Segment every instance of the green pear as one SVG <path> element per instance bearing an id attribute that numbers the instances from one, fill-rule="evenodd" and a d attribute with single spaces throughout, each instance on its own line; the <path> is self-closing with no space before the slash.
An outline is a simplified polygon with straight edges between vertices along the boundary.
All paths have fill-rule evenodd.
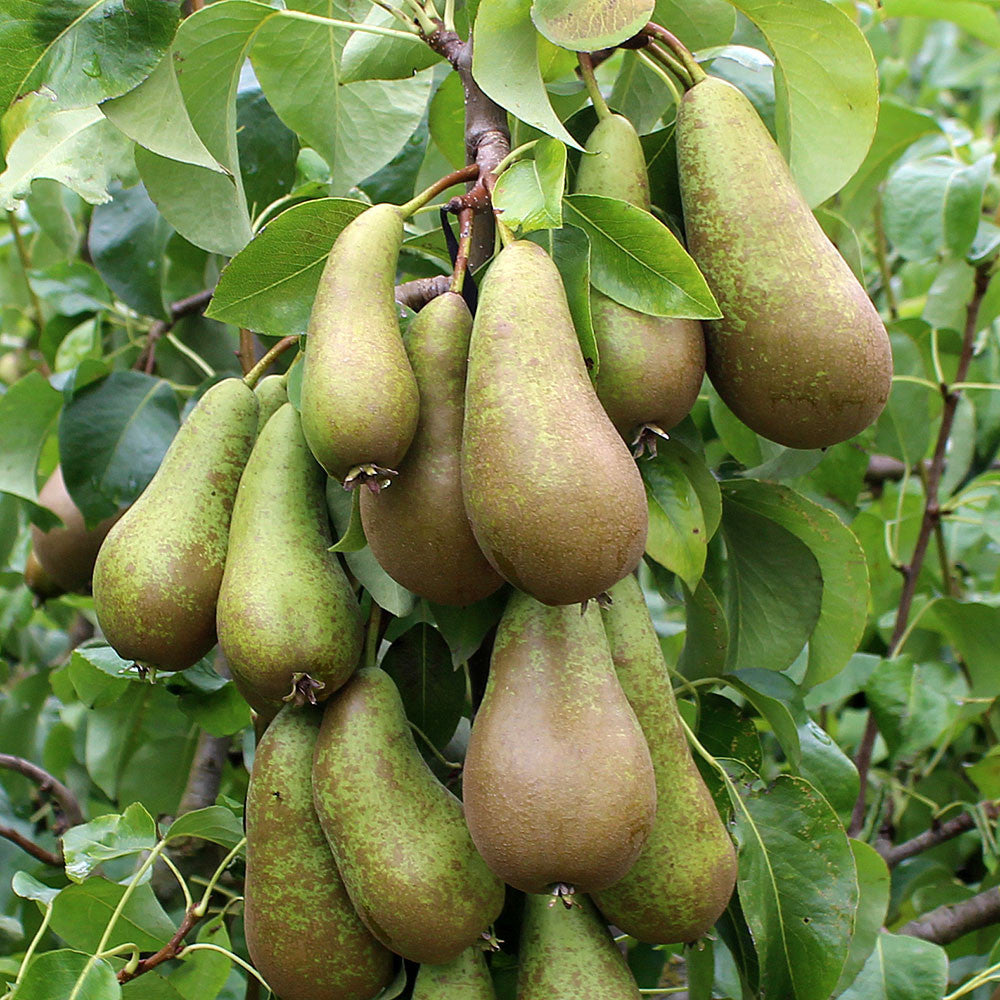
<path id="1" fill-rule="evenodd" d="M 561 898 L 552 894 L 530 894 L 526 896 L 519 949 L 517 1000 L 639 1000 L 640 993 L 624 958 L 590 900 L 578 892 L 575 896 Z"/>
<path id="2" fill-rule="evenodd" d="M 413 320 L 404 341 L 417 381 L 420 397 L 420 416 L 414 439 L 391 487 L 375 493 L 365 489 L 359 501 L 367 543 L 383 569 L 396 581 L 413 592 L 440 604 L 461 606 L 475 602 L 499 588 L 503 582 L 480 551 L 470 527 L 461 495 L 460 456 L 468 346 L 473 320 L 462 297 L 449 291 L 429 302 Z"/>
<path id="3" fill-rule="evenodd" d="M 680 186 L 689 249 L 717 299 L 724 318 L 707 322 L 707 368 L 711 381 L 730 409 L 754 431 L 785 446 L 809 449 L 829 446 L 859 433 L 877 417 L 888 398 L 892 372 L 891 348 L 885 327 L 865 291 L 822 230 L 796 186 L 786 162 L 750 102 L 735 86 L 709 76 L 686 91 L 678 112 L 676 132 Z"/>
<path id="4" fill-rule="evenodd" d="M 305 436 L 317 459 L 334 479 L 378 482 L 387 470 L 395 470 L 405 454 L 417 426 L 419 403 L 417 386 L 401 339 L 394 287 L 398 258 L 403 236 L 403 219 L 396 205 L 380 204 L 368 209 L 346 226 L 337 238 L 324 267 L 309 322 L 302 382 L 301 408 Z"/>
<path id="5" fill-rule="evenodd" d="M 697 398 L 705 370 L 705 344 L 700 323 L 690 319 L 654 316 L 634 311 L 592 288 L 591 293 L 592 322 L 600 360 L 594 386 L 602 405 L 619 432 L 630 442 L 644 425 L 653 425 L 661 431 L 669 430 L 687 415 Z M 576 192 L 617 198 L 648 211 L 650 206 L 648 173 L 639 136 L 629 120 L 617 114 L 603 118 L 591 133 L 576 177 Z"/>
<path id="6" fill-rule="evenodd" d="M 247 947 L 255 966 L 282 1000 L 369 1000 L 392 979 L 394 959 L 390 952 L 372 937 L 353 908 L 327 844 L 313 806 L 311 782 L 312 759 L 320 722 L 317 710 L 286 706 L 269 727 L 256 750 L 246 804 L 247 860 L 244 913 Z"/>
<path id="7" fill-rule="evenodd" d="M 268 375 L 259 381 L 253 390 L 258 398 L 259 407 L 257 432 L 258 436 L 266 423 L 277 410 L 288 401 L 285 376 L 280 375 Z"/>
<path id="8" fill-rule="evenodd" d="M 255 438 L 258 404 L 255 394 L 240 378 L 228 378 L 216 384 L 204 394 L 181 427 L 148 487 L 111 529 L 98 554 L 93 577 L 94 601 L 99 623 L 109 642 L 123 658 L 169 670 L 181 670 L 194 664 L 216 644 L 215 612 L 227 552 L 230 518 L 237 487 Z"/>
<path id="9" fill-rule="evenodd" d="M 46 572 L 33 550 L 29 550 L 26 560 L 23 575 L 25 584 L 34 595 L 38 603 L 61 596 L 67 592 Z"/>
<path id="10" fill-rule="evenodd" d="M 573 604 L 595 597 L 635 568 L 644 549 L 647 530 L 646 495 L 637 467 L 595 394 L 580 351 L 559 272 L 549 255 L 539 246 L 524 239 L 505 247 L 494 261 L 483 284 L 470 345 L 461 461 L 463 498 L 478 545 L 501 576 L 547 605 Z"/>
<path id="11" fill-rule="evenodd" d="M 602 612 L 617 676 L 646 736 L 656 777 L 657 810 L 651 833 L 629 873 L 611 887 L 594 894 L 594 901 L 611 923 L 640 940 L 651 943 L 690 943 L 708 932 L 728 904 L 736 881 L 736 858 L 732 842 L 690 753 L 660 646 L 638 582 L 632 575 L 619 582 L 610 592 L 613 603 Z"/>
<path id="12" fill-rule="evenodd" d="M 49 577 L 65 592 L 89 592 L 95 562 L 102 543 L 120 514 L 103 520 L 88 530 L 81 512 L 66 489 L 61 467 L 57 465 L 39 493 L 39 503 L 56 514 L 63 522 L 62 526 L 43 531 L 36 525 L 32 525 L 32 548 L 39 563 Z"/>
<path id="13" fill-rule="evenodd" d="M 345 682 L 358 663 L 363 640 L 361 610 L 335 553 L 329 551 L 332 541 L 325 501 L 325 474 L 315 461 L 303 437 L 298 414 L 288 402 L 272 416 L 257 439 L 238 489 L 233 511 L 228 554 L 218 602 L 217 624 L 220 643 L 234 675 L 263 699 L 277 701 L 289 697 L 325 699 Z"/>
<path id="14" fill-rule="evenodd" d="M 475 943 L 503 908 L 504 888 L 476 852 L 463 816 L 462 803 L 436 779 L 418 752 L 395 682 L 381 669 L 369 668 L 358 671 L 327 703 L 316 748 L 313 775 L 314 797 L 320 820 L 353 903 L 372 933 L 385 945 L 406 958 L 422 963 L 444 964 Z"/>
<path id="15" fill-rule="evenodd" d="M 411 1000 L 497 1000 L 482 948 L 475 945 L 464 950 L 455 960 L 442 965 L 421 965 L 417 975 Z"/>
<path id="16" fill-rule="evenodd" d="M 526 594 L 514 592 L 498 625 L 484 698 L 473 722 L 463 773 L 463 789 L 466 817 L 474 842 L 490 868 L 511 885 L 528 893 L 539 893 L 562 882 L 585 892 L 605 888 L 620 879 L 634 862 L 651 829 L 656 807 L 656 789 L 650 754 L 639 725 L 618 682 L 598 608 L 593 603 L 582 615 L 577 607 L 546 607 Z"/>

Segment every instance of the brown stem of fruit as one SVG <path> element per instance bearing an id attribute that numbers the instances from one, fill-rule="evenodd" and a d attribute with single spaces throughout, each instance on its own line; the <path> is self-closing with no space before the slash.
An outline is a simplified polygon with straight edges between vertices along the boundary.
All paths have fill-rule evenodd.
<path id="1" fill-rule="evenodd" d="M 668 64 L 668 68 L 675 74 L 687 90 L 705 78 L 707 74 L 698 64 L 693 55 L 674 34 L 654 22 L 650 22 L 643 29 L 643 33 L 664 43 L 675 57 L 678 64 Z"/>
<path id="2" fill-rule="evenodd" d="M 61 868 L 64 863 L 62 855 L 48 850 L 35 843 L 11 827 L 4 825 L 0 825 L 0 836 L 14 843 L 36 859 L 53 867 Z"/>
<path id="3" fill-rule="evenodd" d="M 244 382 L 252 389 L 267 369 L 284 351 L 297 344 L 299 336 L 291 335 L 283 338 L 265 353 L 260 361 L 250 367 L 244 374 Z"/>
<path id="4" fill-rule="evenodd" d="M 472 240 L 474 212 L 471 207 L 465 207 L 459 211 L 459 234 L 458 247 L 449 290 L 456 294 L 461 294 L 468 265 L 468 259 Z"/>
<path id="5" fill-rule="evenodd" d="M 146 345 L 133 366 L 134 370 L 143 371 L 147 374 L 151 374 L 155 365 L 155 352 L 158 341 L 183 317 L 203 312 L 214 294 L 214 289 L 207 289 L 171 304 L 168 310 L 169 316 L 168 320 L 155 320 L 148 330 Z"/>
<path id="6" fill-rule="evenodd" d="M 77 799 L 71 790 L 42 768 L 20 757 L 0 753 L 0 768 L 17 772 L 28 778 L 37 784 L 40 791 L 51 794 L 61 807 L 64 819 L 63 830 L 84 822 L 84 817 Z"/>
<path id="7" fill-rule="evenodd" d="M 935 824 L 929 829 L 899 845 L 882 848 L 880 852 L 887 865 L 891 868 L 906 860 L 975 828 L 975 819 L 972 813 L 965 812 L 947 821 Z M 1000 802 L 983 802 L 980 806 L 991 819 L 996 819 L 1000 814 Z"/>
<path id="8" fill-rule="evenodd" d="M 140 961 L 134 970 L 130 972 L 123 968 L 117 975 L 118 983 L 124 984 L 149 971 L 161 964 L 177 957 L 184 946 L 183 939 L 203 917 L 195 913 L 195 908 L 191 907 L 186 912 L 184 918 L 170 941 L 154 954 Z"/>
<path id="9" fill-rule="evenodd" d="M 900 567 L 904 580 L 893 631 L 886 654 L 888 659 L 896 655 L 906 631 L 919 577 L 931 537 L 942 516 L 938 494 L 948 445 L 961 393 L 945 383 L 940 387 L 944 402 L 941 423 L 932 459 L 926 471 L 924 512 L 910 563 Z M 954 380 L 957 384 L 965 381 L 972 358 L 979 310 L 991 277 L 991 265 L 980 265 L 975 272 L 973 294 L 966 308 L 962 347 Z M 860 779 L 860 788 L 848 831 L 851 836 L 857 836 L 864 824 L 867 777 L 871 763 L 871 755 L 879 729 L 870 711 L 855 761 Z"/>
<path id="10" fill-rule="evenodd" d="M 239 346 L 235 354 L 240 363 L 244 376 L 246 376 L 254 368 L 256 361 L 253 337 L 253 333 L 249 329 L 240 327 L 239 332 Z"/>
<path id="11" fill-rule="evenodd" d="M 904 925 L 898 932 L 942 945 L 946 945 L 975 930 L 1000 922 L 1000 889 L 994 887 L 961 902 L 941 906 Z"/>

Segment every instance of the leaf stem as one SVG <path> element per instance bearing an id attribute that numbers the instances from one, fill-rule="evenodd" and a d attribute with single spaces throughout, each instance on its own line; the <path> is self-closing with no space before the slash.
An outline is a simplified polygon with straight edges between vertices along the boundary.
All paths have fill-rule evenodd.
<path id="1" fill-rule="evenodd" d="M 578 51 L 577 56 L 583 82 L 600 121 L 610 118 L 612 113 L 601 91 L 595 76 L 593 62 L 590 53 Z"/>
<path id="2" fill-rule="evenodd" d="M 264 355 L 244 376 L 244 382 L 251 388 L 255 387 L 260 378 L 266 370 L 284 351 L 298 343 L 298 335 L 291 335 L 283 338 L 271 348 Z"/>
<path id="3" fill-rule="evenodd" d="M 185 901 L 185 911 L 189 910 L 192 906 L 193 902 L 189 888 L 183 875 L 167 853 L 163 853 L 162 860 L 167 867 L 174 875 L 182 891 Z"/>
<path id="4" fill-rule="evenodd" d="M 187 946 L 178 953 L 177 958 L 183 959 L 189 954 L 196 951 L 209 950 L 217 952 L 226 956 L 256 978 L 264 987 L 270 991 L 269 985 L 255 968 L 238 956 L 223 947 L 206 942 L 197 942 Z"/>
<path id="5" fill-rule="evenodd" d="M 8 210 L 7 216 L 20 262 L 24 280 L 32 306 L 32 310 L 34 314 L 34 322 L 40 335 L 44 328 L 44 318 L 40 302 L 31 283 L 29 276 L 30 262 L 30 257 L 23 239 L 16 213 L 12 210 Z"/>
<path id="6" fill-rule="evenodd" d="M 493 172 L 494 177 L 498 177 L 509 165 L 532 149 L 540 142 L 539 138 L 525 143 L 508 153 L 497 165 Z"/>
<path id="7" fill-rule="evenodd" d="M 51 920 L 53 909 L 53 905 L 51 901 L 45 905 L 45 911 L 40 925 L 37 931 L 29 945 L 24 955 L 15 980 L 15 986 L 22 980 L 27 968 L 40 941 L 46 932 Z"/>
<path id="8" fill-rule="evenodd" d="M 475 164 L 470 164 L 441 178 L 429 187 L 409 201 L 400 206 L 400 213 L 404 219 L 409 218 L 418 210 L 426 205 L 436 196 L 456 184 L 476 179 L 479 175 L 479 167 Z"/>
<path id="9" fill-rule="evenodd" d="M 409 727 L 418 735 L 419 735 L 434 757 L 444 766 L 453 770 L 461 770 L 464 765 L 447 760 L 437 749 L 427 735 L 414 723 L 410 720 L 407 720 Z"/>
<path id="10" fill-rule="evenodd" d="M 209 881 L 199 903 L 195 908 L 193 912 L 198 919 L 204 916 L 207 911 L 209 899 L 217 883 L 228 866 L 246 845 L 248 839 L 244 836 L 230 851 L 219 865 Z"/>
<path id="11" fill-rule="evenodd" d="M 416 32 L 396 29 L 370 24 L 350 22 L 321 16 L 298 10 L 288 9 L 281 11 L 281 16 L 320 24 L 335 28 L 343 28 L 353 31 L 374 34 L 411 41 L 420 41 L 419 37 Z"/>

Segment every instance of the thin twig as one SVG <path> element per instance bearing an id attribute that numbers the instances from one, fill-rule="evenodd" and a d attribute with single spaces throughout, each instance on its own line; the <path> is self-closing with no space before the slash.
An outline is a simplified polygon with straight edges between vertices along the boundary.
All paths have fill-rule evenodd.
<path id="1" fill-rule="evenodd" d="M 948 444 L 961 394 L 953 385 L 965 381 L 972 358 L 979 310 L 991 277 L 991 265 L 976 267 L 972 297 L 967 305 L 962 348 L 952 386 L 942 384 L 941 388 L 944 404 L 940 427 L 932 459 L 926 471 L 924 510 L 918 535 L 909 564 L 900 567 L 904 580 L 892 635 L 887 650 L 887 659 L 895 656 L 906 632 L 913 601 L 930 539 L 941 517 L 939 490 Z M 849 831 L 851 836 L 857 836 L 864 823 L 867 780 L 874 743 L 879 729 L 870 711 L 855 761 L 860 779 L 860 790 L 852 815 Z"/>
<path id="2" fill-rule="evenodd" d="M 12 842 L 40 861 L 54 867 L 61 868 L 64 862 L 62 855 L 48 850 L 35 843 L 10 826 L 0 825 L 0 836 Z"/>
<path id="3" fill-rule="evenodd" d="M 171 304 L 168 310 L 169 318 L 165 320 L 157 320 L 152 323 L 147 334 L 146 345 L 133 366 L 135 370 L 143 371 L 147 374 L 151 374 L 155 364 L 155 354 L 157 342 L 170 331 L 181 318 L 203 312 L 214 294 L 214 289 L 207 289 Z"/>
<path id="4" fill-rule="evenodd" d="M 972 813 L 965 812 L 947 821 L 935 825 L 918 835 L 896 846 L 888 846 L 879 850 L 890 869 L 905 860 L 961 835 L 975 827 L 975 819 Z M 996 802 L 982 803 L 982 808 L 991 819 L 996 819 L 1000 813 L 1000 808 Z"/>
<path id="5" fill-rule="evenodd" d="M 139 961 L 134 970 L 129 971 L 125 968 L 119 971 L 117 977 L 119 983 L 123 984 L 147 972 L 166 961 L 176 958 L 184 946 L 183 939 L 201 919 L 193 907 L 188 909 L 180 925 L 170 941 L 154 954 Z"/>
<path id="6" fill-rule="evenodd" d="M 0 768 L 17 772 L 36 783 L 41 791 L 52 795 L 62 808 L 67 828 L 85 822 L 84 817 L 78 801 L 74 793 L 51 774 L 40 767 L 20 757 L 0 753 Z"/>

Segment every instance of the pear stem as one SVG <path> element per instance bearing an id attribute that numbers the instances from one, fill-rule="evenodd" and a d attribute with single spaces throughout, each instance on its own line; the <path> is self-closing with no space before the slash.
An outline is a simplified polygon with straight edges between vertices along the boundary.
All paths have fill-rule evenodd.
<path id="1" fill-rule="evenodd" d="M 647 67 L 659 76 L 671 92 L 675 105 L 680 106 L 681 96 L 674 77 L 664 69 L 662 65 L 647 50 L 638 50 L 637 54 Z M 671 59 L 673 58 L 653 42 L 646 48 L 658 51 L 663 57 Z"/>
<path id="2" fill-rule="evenodd" d="M 260 378 L 266 370 L 280 354 L 297 343 L 299 339 L 297 335 L 291 335 L 283 338 L 266 353 L 244 376 L 244 381 L 250 388 L 254 388 Z"/>
<path id="3" fill-rule="evenodd" d="M 501 243 L 503 247 L 508 246 L 517 241 L 511 229 L 497 216 L 496 223 Z"/>
<path id="4" fill-rule="evenodd" d="M 705 79 L 707 75 L 697 62 L 693 55 L 674 34 L 657 24 L 649 21 L 643 30 L 646 35 L 654 37 L 666 45 L 681 63 L 690 80 L 686 84 L 686 90 Z"/>
<path id="5" fill-rule="evenodd" d="M 456 294 L 461 294 L 468 267 L 468 261 L 472 238 L 472 232 L 474 212 L 470 206 L 461 210 L 459 214 L 459 239 L 452 279 L 449 291 Z"/>
<path id="6" fill-rule="evenodd" d="M 679 61 L 668 51 L 651 40 L 646 47 L 647 56 L 655 59 L 669 70 L 682 84 L 686 91 L 690 86 L 690 76 Z"/>
<path id="7" fill-rule="evenodd" d="M 577 55 L 582 78 L 600 122 L 611 117 L 612 113 L 601 91 L 595 76 L 593 62 L 590 53 L 578 51 Z"/>
<path id="8" fill-rule="evenodd" d="M 418 210 L 426 205 L 436 196 L 456 184 L 476 179 L 479 175 L 479 167 L 475 164 L 470 164 L 441 178 L 425 190 L 406 203 L 400 206 L 400 214 L 406 220 Z"/>
<path id="9" fill-rule="evenodd" d="M 516 160 L 536 146 L 540 140 L 535 139 L 521 145 L 510 152 L 501 160 L 493 170 L 493 176 L 498 179 L 500 174 Z"/>

